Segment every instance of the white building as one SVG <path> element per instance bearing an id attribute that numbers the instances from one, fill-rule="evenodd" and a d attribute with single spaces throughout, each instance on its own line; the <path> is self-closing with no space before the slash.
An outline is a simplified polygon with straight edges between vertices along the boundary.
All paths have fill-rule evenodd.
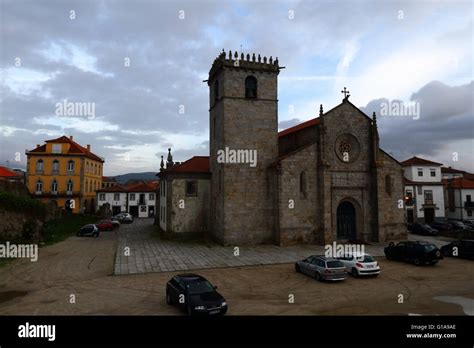
<path id="1" fill-rule="evenodd" d="M 155 207 L 157 196 L 156 192 L 157 188 L 157 182 L 148 183 L 146 182 L 142 182 L 128 186 L 120 185 L 119 184 L 106 188 L 101 189 L 97 191 L 97 210 L 104 204 L 109 204 L 111 210 L 114 215 L 123 212 L 127 212 L 136 217 L 153 217 L 155 213 Z"/>
<path id="2" fill-rule="evenodd" d="M 441 173 L 441 163 L 434 162 L 417 157 L 413 157 L 405 161 L 401 162 L 404 172 L 404 181 L 405 199 L 406 215 L 408 223 L 414 222 L 429 223 L 435 220 L 446 220 L 445 211 L 444 191 Z"/>
<path id="3" fill-rule="evenodd" d="M 457 178 L 443 180 L 446 198 L 446 214 L 449 219 L 466 220 L 474 219 L 473 215 L 474 205 L 474 180 L 470 180 L 465 178 L 461 178 L 457 177 Z"/>
<path id="4" fill-rule="evenodd" d="M 156 192 L 157 190 L 157 182 L 152 183 L 142 182 L 128 188 L 127 192 L 128 196 L 128 212 L 133 216 L 140 217 L 154 217 L 155 213 L 155 207 L 157 196 Z"/>
<path id="5" fill-rule="evenodd" d="M 122 212 L 128 212 L 127 195 L 127 189 L 124 185 L 116 185 L 98 190 L 96 194 L 97 209 L 100 209 L 101 205 L 108 204 L 114 216 Z"/>

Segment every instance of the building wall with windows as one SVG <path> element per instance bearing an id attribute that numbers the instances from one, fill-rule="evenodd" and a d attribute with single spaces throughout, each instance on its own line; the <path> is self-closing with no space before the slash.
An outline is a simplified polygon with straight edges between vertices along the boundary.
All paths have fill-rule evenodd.
<path id="1" fill-rule="evenodd" d="M 97 209 L 98 209 L 105 204 L 108 204 L 111 210 L 114 215 L 123 212 L 129 212 L 132 216 L 141 218 L 148 217 L 154 217 L 156 209 L 157 192 L 157 182 L 148 183 L 144 182 L 127 186 L 118 184 L 107 188 L 101 189 L 97 191 Z"/>
<path id="2" fill-rule="evenodd" d="M 443 181 L 445 190 L 446 210 L 446 215 L 449 219 L 464 220 L 474 220 L 474 181 L 461 178 L 455 178 L 451 180 L 448 179 Z"/>
<path id="3" fill-rule="evenodd" d="M 90 145 L 83 147 L 74 141 L 72 136 L 68 138 L 64 136 L 59 138 L 47 141 L 42 145 L 37 145 L 35 149 L 26 152 L 27 164 L 26 185 L 31 195 L 47 203 L 53 203 L 62 208 L 69 202 L 74 213 L 93 212 L 95 207 L 95 191 L 101 187 L 101 182 L 104 160 L 91 152 Z"/>
<path id="4" fill-rule="evenodd" d="M 404 181 L 406 219 L 408 223 L 416 222 L 423 223 L 429 223 L 438 220 L 446 220 L 444 190 L 442 180 L 441 163 L 434 162 L 421 158 L 413 157 L 402 162 L 405 180 Z"/>

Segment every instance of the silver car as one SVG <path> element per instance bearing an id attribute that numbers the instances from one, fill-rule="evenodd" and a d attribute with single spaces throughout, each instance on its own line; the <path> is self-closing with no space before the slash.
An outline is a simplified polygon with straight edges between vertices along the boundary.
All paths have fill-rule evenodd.
<path id="1" fill-rule="evenodd" d="M 338 281 L 347 279 L 347 273 L 346 268 L 343 263 L 339 260 L 332 258 L 326 258 L 325 256 L 321 256 L 313 255 L 301 261 L 296 262 L 295 267 L 296 271 L 316 278 L 316 280 L 323 280 Z"/>

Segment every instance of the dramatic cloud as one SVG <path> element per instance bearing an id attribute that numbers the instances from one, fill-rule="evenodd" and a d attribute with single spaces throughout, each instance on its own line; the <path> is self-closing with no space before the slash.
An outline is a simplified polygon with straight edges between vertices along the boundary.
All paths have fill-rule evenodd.
<path id="1" fill-rule="evenodd" d="M 223 48 L 259 54 L 276 57 L 285 67 L 279 75 L 279 125 L 281 129 L 316 116 L 322 102 L 326 110 L 340 102 L 342 86 L 347 86 L 352 92 L 351 100 L 371 111 L 377 100 L 392 99 L 420 101 L 421 118 L 416 121 L 381 119 L 382 144 L 403 158 L 413 154 L 425 154 L 445 163 L 457 149 L 461 163 L 468 171 L 472 146 L 467 137 L 472 118 L 472 18 L 470 2 L 382 1 L 341 2 L 313 1 L 153 1 L 149 0 L 117 1 L 0 0 L 1 21 L 0 32 L 1 47 L 0 162 L 13 161 L 17 152 L 22 153 L 49 138 L 72 134 L 79 143 L 92 145 L 93 151 L 106 158 L 105 173 L 110 175 L 133 171 L 153 171 L 159 169 L 160 156 L 172 147 L 175 160 L 182 161 L 194 155 L 208 154 L 208 88 L 205 82 L 211 63 Z M 63 101 L 95 103 L 95 117 L 56 115 L 55 104 Z M 405 141 L 401 130 L 418 133 Z M 24 168 L 25 158 L 15 165 Z M 400 122 L 396 129 L 390 126 L 392 122 Z"/>

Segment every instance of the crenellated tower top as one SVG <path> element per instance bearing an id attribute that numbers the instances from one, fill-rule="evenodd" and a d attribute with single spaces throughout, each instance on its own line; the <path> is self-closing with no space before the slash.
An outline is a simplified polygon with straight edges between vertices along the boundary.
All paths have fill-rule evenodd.
<path id="1" fill-rule="evenodd" d="M 223 49 L 219 56 L 215 59 L 209 72 L 209 81 L 221 68 L 225 67 L 233 69 L 241 69 L 251 71 L 255 71 L 279 73 L 280 69 L 285 68 L 279 66 L 279 62 L 277 56 L 274 60 L 271 55 L 268 59 L 265 55 L 262 59 L 261 54 L 256 55 L 254 52 L 251 56 L 248 52 L 247 54 L 229 51 L 227 54 L 224 49 Z"/>

